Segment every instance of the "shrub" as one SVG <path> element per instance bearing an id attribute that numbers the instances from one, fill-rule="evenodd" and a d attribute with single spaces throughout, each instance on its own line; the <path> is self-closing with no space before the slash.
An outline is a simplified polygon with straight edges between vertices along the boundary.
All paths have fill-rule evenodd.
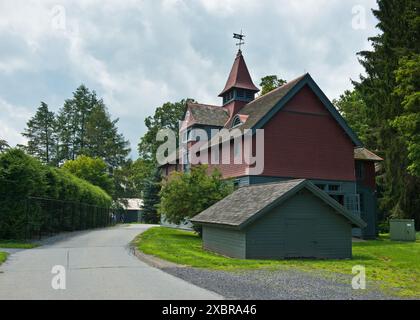
<path id="1" fill-rule="evenodd" d="M 170 175 L 168 180 L 164 182 L 160 193 L 161 199 L 159 207 L 159 213 L 164 215 L 166 220 L 171 223 L 179 224 L 201 212 L 228 195 L 233 191 L 233 186 L 231 182 L 222 179 L 220 172 L 216 169 L 210 174 L 208 174 L 208 166 L 203 165 L 193 167 L 189 173 L 174 172 Z M 200 227 L 195 230 L 200 234 Z"/>
<path id="2" fill-rule="evenodd" d="M 106 191 L 109 195 L 113 193 L 113 181 L 108 172 L 108 167 L 104 160 L 97 158 L 92 158 L 84 155 L 80 155 L 74 160 L 69 160 L 65 162 L 62 168 L 63 169 L 76 176 L 89 182 L 94 185 L 99 187 Z"/>
<path id="3" fill-rule="evenodd" d="M 41 163 L 33 158 L 26 155 L 23 151 L 16 149 L 11 149 L 6 152 L 0 154 L 0 238 L 22 237 L 25 229 L 26 218 L 25 215 L 25 199 L 30 196 L 42 196 L 46 189 L 45 178 L 45 171 Z"/>

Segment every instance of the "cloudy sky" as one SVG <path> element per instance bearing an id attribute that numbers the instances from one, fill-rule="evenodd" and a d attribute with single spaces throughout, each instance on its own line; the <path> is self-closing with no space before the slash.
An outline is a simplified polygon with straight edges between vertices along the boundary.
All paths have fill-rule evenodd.
<path id="1" fill-rule="evenodd" d="M 0 0 L 0 139 L 5 139 L 12 145 L 25 142 L 21 135 L 27 121 L 34 113 L 42 100 L 47 103 L 55 112 L 82 82 L 104 99 L 113 118 L 119 117 L 119 129 L 131 143 L 133 159 L 137 157 L 136 144 L 145 130 L 144 117 L 153 114 L 155 108 L 168 101 L 176 101 L 189 97 L 205 103 L 221 104 L 217 95 L 223 88 L 237 49 L 232 33 L 244 29 L 246 43 L 243 52 L 255 84 L 263 75 L 276 74 L 288 81 L 308 71 L 330 99 L 336 98 L 346 89 L 351 88 L 350 79 L 356 79 L 363 70 L 357 61 L 356 52 L 370 47 L 367 38 L 378 33 L 370 9 L 376 7 L 376 0 L 160 0 L 74 0 L 70 1 L 48 0 Z"/>

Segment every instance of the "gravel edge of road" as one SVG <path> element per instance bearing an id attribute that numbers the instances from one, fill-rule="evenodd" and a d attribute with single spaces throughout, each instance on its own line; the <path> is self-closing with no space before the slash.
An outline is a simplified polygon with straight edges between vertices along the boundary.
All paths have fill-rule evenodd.
<path id="1" fill-rule="evenodd" d="M 376 283 L 367 283 L 368 289 L 359 291 L 350 289 L 351 275 L 346 275 L 331 273 L 326 274 L 318 270 L 310 272 L 288 268 L 276 269 L 266 269 L 226 271 L 189 267 L 164 260 L 152 255 L 146 254 L 139 250 L 135 244 L 135 239 L 130 245 L 135 256 L 149 265 L 200 287 L 214 292 L 228 299 L 237 300 L 397 300 L 402 298 L 383 292 Z M 313 292 L 303 291 L 307 287 L 312 288 Z M 298 285 L 289 285 L 293 281 Z M 288 288 L 284 292 L 284 287 Z"/>

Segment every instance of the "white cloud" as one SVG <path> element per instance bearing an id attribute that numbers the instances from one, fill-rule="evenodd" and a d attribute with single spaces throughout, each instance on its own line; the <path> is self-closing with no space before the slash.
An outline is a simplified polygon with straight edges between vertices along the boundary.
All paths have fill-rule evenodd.
<path id="1" fill-rule="evenodd" d="M 21 134 L 24 128 L 20 128 L 21 123 L 26 123 L 31 114 L 26 108 L 15 106 L 0 98 L 0 139 L 6 140 L 11 146 L 15 146 L 17 144 L 25 144 L 26 140 Z"/>
<path id="2" fill-rule="evenodd" d="M 102 96 L 113 117 L 120 117 L 120 129 L 131 142 L 133 150 L 144 131 L 144 118 L 152 114 L 155 108 L 165 102 L 190 97 L 206 103 L 220 103 L 217 95 L 224 86 L 236 49 L 230 33 L 243 29 L 246 34 L 244 51 L 248 66 L 257 84 L 260 77 L 269 74 L 277 74 L 289 80 L 308 70 L 330 98 L 334 98 L 350 86 L 349 77 L 356 78 L 362 70 L 354 53 L 369 47 L 367 37 L 375 34 L 373 18 L 370 14 L 366 30 L 351 30 L 352 6 L 358 4 L 366 6 L 368 13 L 370 7 L 375 6 L 375 0 L 343 1 L 333 0 L 267 1 L 239 0 L 165 0 L 159 1 L 141 0 L 74 0 L 16 0 L 0 2 L 0 134 L 9 137 L 10 143 L 23 143 L 20 134 L 29 116 L 35 112 L 40 100 L 47 102 L 55 110 L 82 82 Z M 56 28 L 52 19 L 57 18 L 56 6 L 63 6 L 65 15 L 65 29 Z"/>

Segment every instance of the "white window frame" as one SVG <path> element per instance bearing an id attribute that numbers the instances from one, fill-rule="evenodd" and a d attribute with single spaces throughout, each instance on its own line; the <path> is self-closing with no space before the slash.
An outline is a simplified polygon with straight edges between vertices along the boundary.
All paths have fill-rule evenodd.
<path id="1" fill-rule="evenodd" d="M 234 128 L 239 126 L 243 123 L 242 122 L 239 116 L 237 115 L 235 115 L 232 121 L 232 127 L 230 128 Z M 239 123 L 235 124 L 236 121 L 239 121 Z"/>

